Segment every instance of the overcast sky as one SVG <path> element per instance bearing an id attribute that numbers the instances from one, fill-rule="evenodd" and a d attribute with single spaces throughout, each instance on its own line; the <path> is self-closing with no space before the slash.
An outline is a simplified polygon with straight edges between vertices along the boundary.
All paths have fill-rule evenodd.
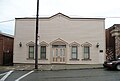
<path id="1" fill-rule="evenodd" d="M 60 12 L 68 16 L 73 17 L 102 17 L 106 18 L 105 23 L 105 28 L 107 28 L 113 25 L 114 24 L 119 24 L 120 22 L 120 0 L 39 0 L 39 16 L 42 17 L 48 17 Z M 14 19 L 20 17 L 35 17 L 36 13 L 36 6 L 37 0 L 0 0 L 0 31 L 1 31 L 5 33 L 12 34 L 13 36 L 14 32 Z M 5 22 L 6 21 L 8 22 Z"/>

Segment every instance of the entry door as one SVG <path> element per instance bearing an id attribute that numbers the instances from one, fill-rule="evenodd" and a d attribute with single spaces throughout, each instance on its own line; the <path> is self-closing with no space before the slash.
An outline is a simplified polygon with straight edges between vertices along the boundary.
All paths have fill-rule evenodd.
<path id="1" fill-rule="evenodd" d="M 65 46 L 53 46 L 52 50 L 53 48 L 53 63 L 65 63 L 65 48 L 66 50 Z"/>

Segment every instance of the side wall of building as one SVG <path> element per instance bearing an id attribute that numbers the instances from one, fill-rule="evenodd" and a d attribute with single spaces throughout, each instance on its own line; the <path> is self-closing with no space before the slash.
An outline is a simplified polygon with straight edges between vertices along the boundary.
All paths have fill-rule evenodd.
<path id="1" fill-rule="evenodd" d="M 9 37 L 1 34 L 0 37 L 0 65 L 3 65 L 3 59 L 8 58 L 10 57 L 4 57 L 4 54 L 11 54 L 12 57 L 13 53 L 13 46 L 14 38 L 13 37 Z M 11 59 L 12 61 L 12 58 Z"/>
<path id="2" fill-rule="evenodd" d="M 106 60 L 113 60 L 115 57 L 115 37 L 112 37 L 111 31 L 115 29 L 114 27 L 109 27 L 111 28 L 106 29 Z"/>
<path id="3" fill-rule="evenodd" d="M 3 39 L 1 33 L 0 35 L 0 65 L 2 65 L 3 59 Z"/>

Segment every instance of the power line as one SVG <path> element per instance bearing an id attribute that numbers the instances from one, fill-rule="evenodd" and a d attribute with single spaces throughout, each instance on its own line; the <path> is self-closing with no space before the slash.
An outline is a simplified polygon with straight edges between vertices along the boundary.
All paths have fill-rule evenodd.
<path id="1" fill-rule="evenodd" d="M 1 21 L 0 22 L 1 23 L 2 23 L 14 21 L 14 19 L 9 20 Z"/>
<path id="2" fill-rule="evenodd" d="M 107 18 L 120 18 L 120 17 L 104 17 Z"/>

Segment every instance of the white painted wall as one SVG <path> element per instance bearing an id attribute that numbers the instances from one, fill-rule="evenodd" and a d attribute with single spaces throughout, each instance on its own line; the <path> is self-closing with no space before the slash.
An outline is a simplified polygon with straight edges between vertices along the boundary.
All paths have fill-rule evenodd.
<path id="1" fill-rule="evenodd" d="M 49 60 L 39 60 L 39 64 L 40 63 L 50 64 L 51 62 L 50 53 L 51 55 L 50 49 L 50 43 L 55 40 L 59 38 L 67 42 L 68 43 L 67 48 L 67 53 L 66 64 L 99 64 L 104 62 L 105 56 L 105 23 L 104 19 L 90 18 L 75 19 L 71 19 L 61 14 L 58 14 L 50 18 L 41 18 L 39 24 L 39 30 L 40 42 L 44 41 L 49 44 L 49 45 L 47 48 L 47 59 Z M 36 23 L 34 18 L 17 18 L 15 22 L 15 30 L 14 47 L 14 63 L 32 63 L 35 61 L 33 60 L 28 60 L 28 48 L 26 44 L 31 41 L 35 42 L 35 25 Z M 88 42 L 92 44 L 91 48 L 91 61 L 83 61 L 83 49 L 81 45 L 82 44 L 86 42 Z M 80 44 L 78 52 L 78 55 L 79 61 L 72 61 L 68 59 L 71 59 L 71 49 L 69 46 L 70 43 L 74 42 L 74 41 Z M 99 48 L 96 48 L 96 44 L 98 43 L 100 44 Z M 19 43 L 22 42 L 22 47 L 19 47 Z M 100 53 L 99 50 L 103 50 L 103 53 Z M 40 56 L 40 55 L 41 54 L 37 55 Z"/>

